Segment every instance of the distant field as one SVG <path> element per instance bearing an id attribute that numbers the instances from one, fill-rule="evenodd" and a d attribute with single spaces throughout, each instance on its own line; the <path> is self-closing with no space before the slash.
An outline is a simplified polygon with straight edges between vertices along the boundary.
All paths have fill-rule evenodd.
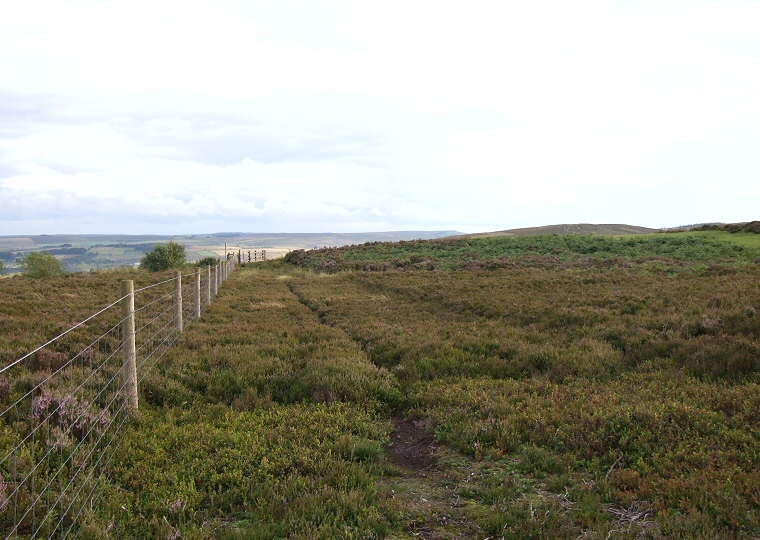
<path id="1" fill-rule="evenodd" d="M 225 233 L 198 235 L 170 236 L 142 235 L 68 235 L 12 236 L 0 237 L 0 258 L 5 268 L 3 273 L 13 273 L 19 270 L 16 259 L 25 253 L 33 251 L 48 251 L 61 260 L 66 270 L 72 272 L 119 268 L 135 266 L 155 245 L 173 240 L 185 246 L 188 260 L 192 262 L 208 256 L 224 257 L 225 253 L 237 253 L 239 249 L 246 257 L 251 250 L 251 260 L 257 255 L 260 261 L 262 250 L 266 250 L 266 257 L 270 259 L 282 257 L 291 250 L 320 248 L 327 246 L 338 246 L 377 241 L 394 241 L 421 238 L 439 238 L 454 235 L 457 231 L 395 231 L 397 232 L 285 234 Z"/>

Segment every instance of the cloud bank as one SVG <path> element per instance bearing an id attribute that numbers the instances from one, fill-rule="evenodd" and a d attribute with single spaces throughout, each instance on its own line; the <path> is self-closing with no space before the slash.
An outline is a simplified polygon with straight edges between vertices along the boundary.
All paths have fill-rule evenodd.
<path id="1" fill-rule="evenodd" d="M 754 154 L 760 145 L 760 5 L 743 2 L 476 2 L 451 6 L 428 2 L 242 2 L 166 1 L 60 2 L 33 0 L 0 4 L 0 234 L 83 233 L 193 233 L 227 230 L 286 232 L 427 229 L 490 230 L 564 222 L 621 222 L 656 227 L 707 221 L 756 220 L 760 166 Z"/>

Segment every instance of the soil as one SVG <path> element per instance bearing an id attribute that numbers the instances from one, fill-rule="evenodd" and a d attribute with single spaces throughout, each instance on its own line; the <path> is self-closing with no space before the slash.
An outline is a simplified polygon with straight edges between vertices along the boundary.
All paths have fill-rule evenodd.
<path id="1" fill-rule="evenodd" d="M 405 420 L 401 418 L 395 418 L 395 431 L 391 435 L 391 442 L 387 448 L 387 452 L 393 462 L 399 466 L 424 476 L 436 467 L 436 454 L 438 450 L 434 438 L 429 432 L 433 422 L 429 418 L 418 420 Z"/>

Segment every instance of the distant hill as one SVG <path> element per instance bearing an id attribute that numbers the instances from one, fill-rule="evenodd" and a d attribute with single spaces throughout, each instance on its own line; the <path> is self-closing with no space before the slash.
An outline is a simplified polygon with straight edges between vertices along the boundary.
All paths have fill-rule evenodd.
<path id="1" fill-rule="evenodd" d="M 550 234 L 569 235 L 590 235 L 588 234 L 610 236 L 623 235 L 646 234 L 661 232 L 659 229 L 654 229 L 643 227 L 621 224 L 560 224 L 537 227 L 521 228 L 491 232 L 470 234 L 464 236 L 470 238 L 511 237 L 518 237 Z"/>

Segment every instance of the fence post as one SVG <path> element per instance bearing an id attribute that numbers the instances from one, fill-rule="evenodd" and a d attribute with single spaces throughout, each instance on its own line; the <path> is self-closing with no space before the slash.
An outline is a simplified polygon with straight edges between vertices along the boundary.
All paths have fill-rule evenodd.
<path id="1" fill-rule="evenodd" d="M 122 316 L 121 329 L 123 346 L 124 376 L 124 383 L 128 409 L 137 410 L 138 404 L 136 361 L 135 325 L 134 302 L 134 285 L 132 280 L 122 280 L 121 284 L 122 296 Z"/>
<path id="2" fill-rule="evenodd" d="M 182 294 L 181 275 L 181 271 L 177 270 L 175 273 L 174 308 L 175 307 L 175 327 L 180 334 L 183 330 Z"/>
<path id="3" fill-rule="evenodd" d="M 206 293 L 206 303 L 207 305 L 211 303 L 211 267 L 210 264 L 207 268 Z"/>
<path id="4" fill-rule="evenodd" d="M 201 317 L 201 277 L 200 268 L 198 267 L 195 272 L 195 279 L 196 283 L 195 292 L 195 317 L 198 321 Z"/>
<path id="5" fill-rule="evenodd" d="M 213 272 L 214 276 L 213 281 L 213 294 L 215 297 L 218 293 L 219 272 L 218 268 L 218 264 L 214 266 Z"/>

